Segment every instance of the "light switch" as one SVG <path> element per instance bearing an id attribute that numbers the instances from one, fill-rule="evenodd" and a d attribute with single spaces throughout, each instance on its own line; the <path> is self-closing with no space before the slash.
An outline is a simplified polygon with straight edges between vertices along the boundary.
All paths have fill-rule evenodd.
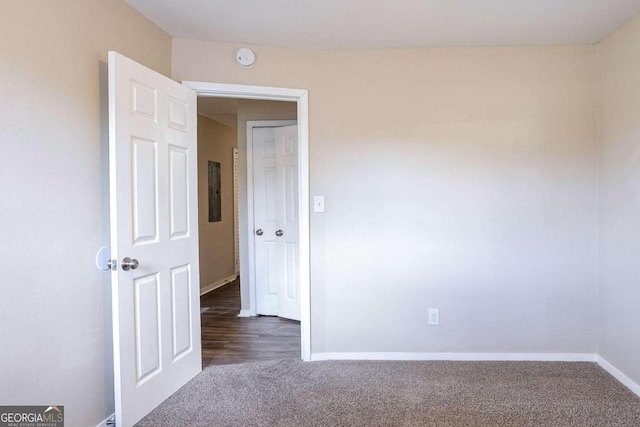
<path id="1" fill-rule="evenodd" d="M 313 205 L 314 209 L 314 212 L 321 212 L 319 213 L 325 212 L 325 203 L 324 196 L 314 196 L 314 201 Z"/>

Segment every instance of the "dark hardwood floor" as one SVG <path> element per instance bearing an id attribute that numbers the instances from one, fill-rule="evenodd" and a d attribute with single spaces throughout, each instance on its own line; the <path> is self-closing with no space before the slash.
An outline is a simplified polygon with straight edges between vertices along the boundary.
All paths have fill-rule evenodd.
<path id="1" fill-rule="evenodd" d="M 269 360 L 285 358 L 300 358 L 300 322 L 276 317 L 261 316 L 241 318 L 237 317 L 240 310 L 240 288 L 238 279 L 231 283 L 206 294 L 201 297 L 201 308 L 209 307 L 201 315 L 202 345 L 203 366 L 239 363 L 251 361 Z"/>

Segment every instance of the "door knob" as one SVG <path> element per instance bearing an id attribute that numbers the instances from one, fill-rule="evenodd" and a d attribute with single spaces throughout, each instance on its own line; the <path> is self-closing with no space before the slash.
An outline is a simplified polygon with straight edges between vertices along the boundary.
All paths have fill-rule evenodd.
<path id="1" fill-rule="evenodd" d="M 262 236 L 263 234 L 263 230 L 261 229 L 257 229 L 255 233 L 257 234 L 255 235 Z"/>
<path id="2" fill-rule="evenodd" d="M 283 234 L 283 230 L 277 230 L 275 233 L 275 235 L 279 237 L 283 236 L 284 232 Z"/>
<path id="3" fill-rule="evenodd" d="M 121 266 L 122 270 L 128 271 L 130 269 L 134 270 L 138 268 L 139 263 L 137 259 L 132 259 L 128 257 L 124 257 L 121 263 Z"/>

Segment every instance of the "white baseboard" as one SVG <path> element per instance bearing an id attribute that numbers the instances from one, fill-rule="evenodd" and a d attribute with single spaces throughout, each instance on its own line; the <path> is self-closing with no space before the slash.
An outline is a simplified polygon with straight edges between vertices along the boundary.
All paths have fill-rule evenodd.
<path id="1" fill-rule="evenodd" d="M 115 420 L 115 413 L 108 417 L 96 426 L 97 427 L 111 427 L 115 426 L 115 422 L 114 424 L 108 424 L 109 421 L 114 420 Z"/>
<path id="2" fill-rule="evenodd" d="M 234 274 L 208 285 L 203 288 L 201 288 L 200 293 L 201 296 L 216 289 L 225 285 L 235 280 L 238 276 Z"/>
<path id="3" fill-rule="evenodd" d="M 251 317 L 251 315 L 250 310 L 246 309 L 248 310 L 240 310 L 240 311 L 237 317 Z"/>
<path id="4" fill-rule="evenodd" d="M 640 385 L 635 382 L 628 377 L 599 355 L 597 355 L 596 362 L 601 367 L 624 385 L 631 390 L 635 394 L 640 397 Z"/>
<path id="5" fill-rule="evenodd" d="M 393 352 L 375 352 L 371 353 L 363 352 L 356 352 L 354 353 L 312 353 L 311 358 L 312 361 L 332 360 L 383 360 L 406 361 L 515 361 L 554 361 L 577 362 L 596 362 L 596 355 L 588 353 L 415 353 Z"/>

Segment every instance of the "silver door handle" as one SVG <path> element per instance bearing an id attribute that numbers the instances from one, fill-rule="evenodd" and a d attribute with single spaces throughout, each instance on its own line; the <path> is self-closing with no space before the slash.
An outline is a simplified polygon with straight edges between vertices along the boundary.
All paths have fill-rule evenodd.
<path id="1" fill-rule="evenodd" d="M 255 233 L 257 234 L 255 235 L 262 236 L 263 234 L 263 230 L 261 229 L 257 229 Z"/>
<path id="2" fill-rule="evenodd" d="M 283 236 L 284 232 L 283 234 L 283 230 L 277 230 L 275 233 L 275 235 L 279 237 Z"/>
<path id="3" fill-rule="evenodd" d="M 121 266 L 122 270 L 127 271 L 130 269 L 134 270 L 138 268 L 139 264 L 138 260 L 129 258 L 130 257 L 124 257 L 121 263 Z"/>

